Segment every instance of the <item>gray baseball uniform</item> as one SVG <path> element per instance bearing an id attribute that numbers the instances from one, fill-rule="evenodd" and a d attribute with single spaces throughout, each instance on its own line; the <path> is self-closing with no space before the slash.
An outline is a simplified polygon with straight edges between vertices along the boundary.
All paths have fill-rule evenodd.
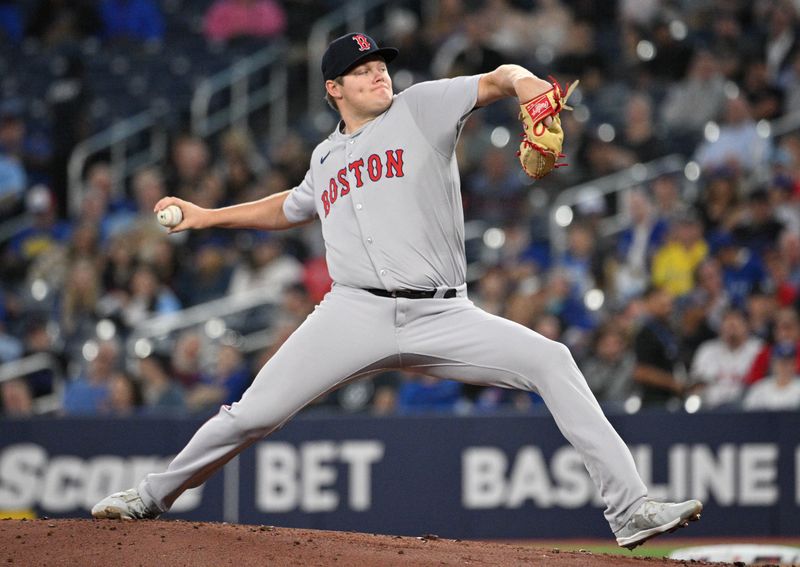
<path id="1" fill-rule="evenodd" d="M 329 269 L 335 283 L 322 302 L 267 363 L 238 403 L 226 407 L 202 426 L 165 472 L 147 475 L 138 488 L 143 499 L 165 511 L 185 489 L 199 485 L 231 458 L 280 426 L 318 396 L 347 382 L 387 368 L 406 368 L 440 378 L 539 392 L 566 438 L 579 451 L 607 506 L 605 513 L 613 531 L 621 527 L 647 495 L 627 447 L 607 421 L 567 348 L 522 326 L 478 309 L 466 296 L 463 224 L 459 177 L 454 150 L 463 123 L 477 102 L 478 76 L 420 83 L 397 95 L 389 109 L 351 135 L 337 130 L 315 148 L 305 180 L 291 192 L 284 203 L 284 213 L 291 222 L 320 217 Z M 433 298 L 385 297 L 369 290 L 437 290 Z"/>

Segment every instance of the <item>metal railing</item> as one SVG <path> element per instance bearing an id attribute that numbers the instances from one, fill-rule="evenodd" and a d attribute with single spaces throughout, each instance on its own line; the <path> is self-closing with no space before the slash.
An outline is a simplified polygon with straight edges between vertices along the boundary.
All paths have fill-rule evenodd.
<path id="1" fill-rule="evenodd" d="M 686 159 L 678 154 L 673 154 L 644 164 L 640 163 L 615 173 L 584 183 L 569 188 L 560 192 L 550 207 L 549 214 L 549 231 L 551 246 L 554 252 L 563 252 L 566 248 L 566 232 L 574 217 L 574 210 L 587 198 L 599 198 L 606 199 L 608 195 L 617 194 L 617 204 L 616 211 L 600 220 L 598 227 L 600 237 L 610 236 L 624 229 L 629 222 L 628 212 L 621 197 L 629 190 L 654 180 L 663 175 L 683 173 L 687 164 Z M 692 192 L 694 188 L 692 184 L 684 188 L 684 197 L 693 198 Z"/>
<path id="2" fill-rule="evenodd" d="M 757 126 L 764 137 L 774 139 L 787 134 L 800 130 L 800 112 L 796 112 L 792 114 L 783 116 L 771 121 L 762 121 Z M 769 163 L 762 159 L 760 164 L 751 175 L 749 181 L 753 184 L 767 181 L 771 170 Z"/>
<path id="3" fill-rule="evenodd" d="M 190 307 L 177 312 L 157 316 L 147 319 L 136 326 L 127 341 L 126 349 L 130 356 L 139 356 L 150 351 L 156 342 L 180 331 L 204 326 L 206 335 L 215 338 L 221 337 L 229 328 L 235 330 L 236 325 L 235 321 L 244 318 L 249 311 L 259 308 L 274 308 L 279 300 L 258 287 L 245 292 L 237 293 Z M 272 343 L 272 332 L 268 326 L 243 338 L 242 352 L 252 352 Z"/>
<path id="4" fill-rule="evenodd" d="M 270 120 L 270 136 L 272 140 L 278 139 L 285 133 L 287 125 L 287 75 L 284 55 L 287 48 L 282 42 L 235 62 L 229 69 L 201 82 L 195 92 L 191 103 L 192 131 L 204 137 L 209 136 L 231 125 L 244 123 L 251 114 L 267 105 L 271 105 Z M 151 109 L 118 122 L 81 142 L 73 149 L 68 165 L 68 208 L 73 217 L 79 213 L 85 190 L 83 178 L 87 164 L 95 156 L 108 156 L 115 188 L 120 189 L 137 170 L 164 161 L 168 152 L 167 109 L 157 110 Z M 230 90 L 230 100 L 224 108 L 210 112 L 211 97 L 226 90 Z M 270 70 L 268 84 L 255 86 L 255 75 L 266 69 Z"/>
<path id="5" fill-rule="evenodd" d="M 64 385 L 64 378 L 57 360 L 54 356 L 48 353 L 37 353 L 23 358 L 0 364 L 0 384 L 45 370 L 51 371 L 53 376 L 53 393 L 33 398 L 33 410 L 36 415 L 51 413 L 60 409 Z"/>
<path id="6" fill-rule="evenodd" d="M 274 143 L 285 137 L 288 121 L 288 87 L 287 70 L 288 48 L 284 41 L 279 41 L 252 55 L 239 60 L 230 67 L 202 81 L 195 91 L 191 103 L 191 129 L 194 134 L 206 138 L 232 126 L 246 127 L 251 114 L 269 105 L 269 140 Z M 216 95 L 228 95 L 227 104 L 212 110 L 212 102 Z M 261 83 L 257 80 L 262 73 L 269 77 L 261 77 Z"/>
<path id="7" fill-rule="evenodd" d="M 79 143 L 72 152 L 68 165 L 68 205 L 71 215 L 75 216 L 79 213 L 85 190 L 83 181 L 86 165 L 92 157 L 108 153 L 115 187 L 120 188 L 129 177 L 139 169 L 162 161 L 167 154 L 167 133 L 164 118 L 167 110 L 148 110 L 129 118 L 121 121 Z"/>
<path id="8" fill-rule="evenodd" d="M 562 252 L 566 246 L 566 230 L 574 216 L 573 211 L 588 195 L 605 198 L 611 194 L 618 194 L 616 212 L 601 219 L 599 223 L 599 236 L 606 237 L 615 234 L 625 228 L 629 222 L 628 212 L 621 197 L 632 188 L 652 181 L 662 175 L 684 173 L 690 161 L 678 154 L 673 154 L 644 164 L 640 163 L 610 175 L 571 187 L 561 192 L 550 207 L 549 218 L 549 231 L 552 249 L 557 252 Z M 765 138 L 773 139 L 800 130 L 800 111 L 771 121 L 761 121 L 758 126 L 760 134 Z M 751 186 L 767 181 L 771 170 L 767 160 L 768 156 L 762 156 L 758 167 L 752 172 L 747 181 Z M 683 198 L 693 201 L 697 194 L 697 185 L 684 177 Z"/>

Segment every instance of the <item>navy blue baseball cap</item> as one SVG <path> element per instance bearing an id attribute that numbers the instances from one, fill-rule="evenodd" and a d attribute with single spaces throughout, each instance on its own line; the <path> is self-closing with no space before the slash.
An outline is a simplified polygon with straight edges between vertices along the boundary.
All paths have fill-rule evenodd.
<path id="1" fill-rule="evenodd" d="M 340 37 L 331 42 L 322 57 L 321 66 L 324 80 L 332 80 L 345 73 L 364 59 L 373 55 L 379 55 L 388 63 L 396 57 L 399 52 L 396 48 L 390 47 L 379 48 L 377 42 L 368 35 L 361 33 L 351 33 Z"/>
<path id="2" fill-rule="evenodd" d="M 797 352 L 796 345 L 790 342 L 782 342 L 776 344 L 773 348 L 773 354 L 772 352 L 774 358 L 794 358 Z"/>

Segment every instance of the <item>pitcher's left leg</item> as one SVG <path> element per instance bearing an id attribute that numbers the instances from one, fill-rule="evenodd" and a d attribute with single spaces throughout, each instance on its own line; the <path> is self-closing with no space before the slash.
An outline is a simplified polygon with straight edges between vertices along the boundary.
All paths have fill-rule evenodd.
<path id="1" fill-rule="evenodd" d="M 647 490 L 638 473 L 629 450 L 605 416 L 566 346 L 548 339 L 523 326 L 480 310 L 467 299 L 453 298 L 418 301 L 408 306 L 409 316 L 399 335 L 402 352 L 419 356 L 406 358 L 417 370 L 434 376 L 478 384 L 498 386 L 538 392 L 544 400 L 562 433 L 580 454 L 606 505 L 605 516 L 613 531 L 619 530 L 646 498 Z"/>

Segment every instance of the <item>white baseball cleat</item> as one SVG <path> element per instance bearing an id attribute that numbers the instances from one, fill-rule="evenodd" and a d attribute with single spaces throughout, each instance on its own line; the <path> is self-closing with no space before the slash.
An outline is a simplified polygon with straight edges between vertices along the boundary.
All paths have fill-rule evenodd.
<path id="1" fill-rule="evenodd" d="M 91 513 L 93 517 L 101 519 L 122 519 L 126 520 L 147 519 L 155 519 L 162 513 L 155 508 L 148 507 L 143 501 L 136 488 L 130 489 L 112 494 L 103 499 L 92 508 Z"/>
<path id="2" fill-rule="evenodd" d="M 664 503 L 646 499 L 629 520 L 616 534 L 616 539 L 618 546 L 633 549 L 649 539 L 663 533 L 671 533 L 679 528 L 687 526 L 689 521 L 699 520 L 703 505 L 699 500 L 690 500 L 679 503 Z"/>

